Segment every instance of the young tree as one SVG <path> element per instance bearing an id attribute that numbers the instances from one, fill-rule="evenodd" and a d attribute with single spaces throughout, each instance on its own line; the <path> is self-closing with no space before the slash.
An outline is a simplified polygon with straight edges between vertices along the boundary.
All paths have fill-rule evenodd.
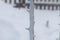
<path id="1" fill-rule="evenodd" d="M 28 29 L 30 33 L 30 40 L 34 40 L 34 22 L 35 24 L 34 19 L 34 0 L 30 0 L 30 12 L 29 10 L 30 18 L 30 27 L 26 29 Z"/>

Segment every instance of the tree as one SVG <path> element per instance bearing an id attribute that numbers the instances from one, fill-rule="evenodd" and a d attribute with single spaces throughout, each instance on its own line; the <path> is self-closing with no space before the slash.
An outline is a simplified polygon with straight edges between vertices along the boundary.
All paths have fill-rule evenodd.
<path id="1" fill-rule="evenodd" d="M 34 40 L 35 35 L 34 34 L 34 22 L 35 24 L 34 19 L 34 0 L 30 0 L 30 12 L 29 10 L 30 18 L 30 27 L 26 29 L 29 30 L 30 34 L 30 40 Z"/>

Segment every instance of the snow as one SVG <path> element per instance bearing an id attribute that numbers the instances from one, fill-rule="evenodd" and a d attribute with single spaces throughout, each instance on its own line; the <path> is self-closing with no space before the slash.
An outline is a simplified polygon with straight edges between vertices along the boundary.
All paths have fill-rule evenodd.
<path id="1" fill-rule="evenodd" d="M 29 28 L 29 14 L 26 9 L 22 8 L 21 9 L 13 8 L 11 5 L 7 4 L 3 3 L 5 2 L 0 1 L 0 40 L 29 40 L 29 31 L 24 28 Z M 36 10 L 35 8 L 34 12 L 35 20 L 35 26 L 34 30 L 35 34 L 36 35 L 35 40 L 54 40 L 59 39 L 60 30 L 60 26 L 57 24 L 60 24 L 60 22 L 59 11 L 54 10 L 56 11 L 53 11 L 49 10 L 51 11 L 45 10 Z M 48 28 L 46 25 L 48 24 L 45 22 L 49 21 Z"/>
<path id="2" fill-rule="evenodd" d="M 19 9 L 14 8 L 10 5 L 6 4 L 1 1 L 0 2 L 0 40 L 29 40 L 29 34 L 27 30 L 26 31 L 25 26 L 27 28 L 29 25 L 29 15 L 27 11 L 23 8 Z"/>
<path id="3" fill-rule="evenodd" d="M 54 11 L 42 10 L 38 11 L 40 10 L 35 10 L 34 14 L 35 12 L 35 23 L 36 21 L 35 26 L 35 32 L 36 38 L 34 39 L 39 40 L 57 40 L 55 39 L 59 38 L 59 36 L 60 26 L 58 24 L 60 23 L 59 12 L 60 11 Z M 49 26 L 47 28 L 46 23 L 48 20 L 49 22 Z"/>

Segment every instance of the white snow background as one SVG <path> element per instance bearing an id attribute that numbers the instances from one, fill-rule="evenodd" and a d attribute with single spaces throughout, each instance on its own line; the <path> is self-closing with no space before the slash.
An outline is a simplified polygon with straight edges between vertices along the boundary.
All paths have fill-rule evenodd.
<path id="1" fill-rule="evenodd" d="M 22 8 L 21 9 L 13 8 L 12 6 L 1 1 L 0 2 L 0 40 L 29 40 L 29 31 L 25 29 L 29 27 L 29 13 L 26 9 Z M 59 39 L 60 26 L 57 24 L 60 24 L 60 22 L 59 11 L 54 10 L 56 11 L 53 11 L 49 10 L 51 11 L 45 10 L 38 10 L 40 9 L 36 10 L 35 8 L 34 12 L 35 20 L 35 29 L 34 27 L 36 38 L 35 36 L 35 40 L 54 40 Z M 50 26 L 46 27 L 46 23 L 47 19 L 49 21 L 49 25 Z"/>
<path id="2" fill-rule="evenodd" d="M 20 9 L 16 9 L 11 6 L 12 5 L 6 4 L 0 1 L 0 40 L 29 40 L 28 37 L 29 39 L 29 34 L 27 30 L 26 31 L 25 26 L 27 28 L 29 25 L 29 14 L 28 13 L 24 8 Z"/>

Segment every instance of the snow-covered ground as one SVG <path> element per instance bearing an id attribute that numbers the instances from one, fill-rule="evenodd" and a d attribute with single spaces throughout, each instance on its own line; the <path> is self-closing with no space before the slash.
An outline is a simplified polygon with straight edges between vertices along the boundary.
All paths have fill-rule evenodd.
<path id="1" fill-rule="evenodd" d="M 3 3 L 5 2 L 0 1 L 0 40 L 29 40 L 29 31 L 24 28 L 28 28 L 29 26 L 29 14 L 26 9 L 23 8 L 19 9 L 13 8 L 11 5 L 7 4 Z M 45 10 L 36 10 L 35 8 L 34 12 L 35 20 L 35 29 L 34 27 L 36 38 L 35 36 L 35 40 L 54 40 L 59 39 L 59 38 L 60 24 L 59 26 L 60 22 L 59 11 L 53 11 L 49 10 L 51 11 Z M 47 25 L 47 20 L 49 22 L 48 24 L 48 28 Z"/>
<path id="2" fill-rule="evenodd" d="M 6 4 L 2 2 L 0 2 L 0 40 L 29 40 L 29 32 L 24 28 L 27 28 L 29 25 L 29 14 L 28 13 L 24 8 L 20 9 L 16 9 L 14 8 L 10 5 Z"/>
<path id="3" fill-rule="evenodd" d="M 35 10 L 35 23 L 36 21 L 35 26 L 35 30 L 36 40 L 57 40 L 55 39 L 59 38 L 60 24 L 59 26 L 60 22 L 59 11 L 54 11 L 42 10 L 38 11 L 40 10 Z M 48 28 L 47 25 L 47 20 L 49 22 L 48 24 Z"/>

